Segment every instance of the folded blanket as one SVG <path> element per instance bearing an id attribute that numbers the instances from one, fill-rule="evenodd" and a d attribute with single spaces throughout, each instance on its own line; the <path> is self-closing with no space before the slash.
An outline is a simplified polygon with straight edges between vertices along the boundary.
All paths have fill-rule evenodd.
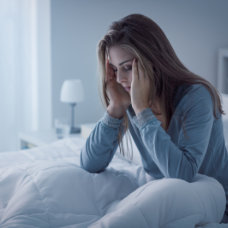
<path id="1" fill-rule="evenodd" d="M 20 227 L 27 228 L 38 227 L 42 228 L 51 227 L 57 228 L 84 227 L 138 227 L 142 228 L 157 227 L 170 228 L 204 226 L 211 224 L 218 224 L 222 217 L 225 206 L 225 194 L 221 185 L 215 180 L 206 176 L 198 175 L 192 184 L 178 179 L 168 179 L 154 180 L 146 174 L 141 166 L 127 161 L 116 156 L 110 165 L 102 174 L 92 174 L 87 172 L 79 167 L 79 157 L 80 149 L 84 142 L 74 139 L 66 139 L 47 146 L 24 151 L 0 153 L 0 227 Z"/>

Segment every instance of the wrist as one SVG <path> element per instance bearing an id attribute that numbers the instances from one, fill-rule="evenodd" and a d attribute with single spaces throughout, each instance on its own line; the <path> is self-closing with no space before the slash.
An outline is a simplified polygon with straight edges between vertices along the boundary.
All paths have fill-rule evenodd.
<path id="1" fill-rule="evenodd" d="M 121 108 L 117 108 L 111 105 L 110 104 L 107 108 L 107 111 L 110 116 L 114 118 L 119 119 L 123 118 L 124 114 L 125 113 L 121 110 L 119 109 Z"/>
<path id="2" fill-rule="evenodd" d="M 136 108 L 134 109 L 136 116 L 137 116 L 146 109 L 149 107 L 147 106 L 142 106 L 144 107 Z"/>

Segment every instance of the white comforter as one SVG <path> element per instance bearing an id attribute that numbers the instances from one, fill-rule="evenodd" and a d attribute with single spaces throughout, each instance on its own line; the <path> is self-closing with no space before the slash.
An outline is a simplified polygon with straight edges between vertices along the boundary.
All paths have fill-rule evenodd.
<path id="1" fill-rule="evenodd" d="M 176 179 L 168 179 L 154 180 L 145 173 L 141 166 L 126 161 L 116 156 L 106 171 L 99 174 L 90 174 L 79 167 L 79 153 L 84 141 L 76 139 L 65 139 L 44 147 L 23 151 L 0 153 L 0 228 L 8 227 L 27 228 L 37 227 L 44 228 L 69 228 L 73 227 L 82 228 L 86 227 L 145 228 L 155 228 L 159 227 L 168 228 L 217 227 L 227 227 L 227 225 L 220 225 L 217 223 L 221 220 L 225 207 L 225 194 L 223 188 L 216 180 L 199 174 L 193 183 L 189 183 Z"/>

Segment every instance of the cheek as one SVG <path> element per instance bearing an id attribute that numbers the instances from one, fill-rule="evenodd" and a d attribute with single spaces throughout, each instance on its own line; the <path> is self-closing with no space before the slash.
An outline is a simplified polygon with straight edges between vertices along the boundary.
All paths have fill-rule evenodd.
<path id="1" fill-rule="evenodd" d="M 128 81 L 130 85 L 132 81 L 132 72 L 130 72 L 128 76 Z"/>

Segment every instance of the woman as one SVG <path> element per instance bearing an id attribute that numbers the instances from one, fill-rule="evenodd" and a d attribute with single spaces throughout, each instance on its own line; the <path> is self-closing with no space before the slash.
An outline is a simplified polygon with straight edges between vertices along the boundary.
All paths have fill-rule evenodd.
<path id="1" fill-rule="evenodd" d="M 98 53 L 102 71 L 103 96 L 107 107 L 107 112 L 94 129 L 81 152 L 81 166 L 90 172 L 101 172 L 108 166 L 124 133 L 128 127 L 139 150 L 145 171 L 156 179 L 165 177 L 182 179 L 191 182 L 198 172 L 215 178 L 222 184 L 228 197 L 228 155 L 225 145 L 221 115 L 223 114 L 220 98 L 215 88 L 207 81 L 189 71 L 179 60 L 165 35 L 158 25 L 149 18 L 142 15 L 133 14 L 113 23 L 108 32 L 100 42 L 98 48 Z M 228 213 L 228 205 L 225 212 Z"/>

